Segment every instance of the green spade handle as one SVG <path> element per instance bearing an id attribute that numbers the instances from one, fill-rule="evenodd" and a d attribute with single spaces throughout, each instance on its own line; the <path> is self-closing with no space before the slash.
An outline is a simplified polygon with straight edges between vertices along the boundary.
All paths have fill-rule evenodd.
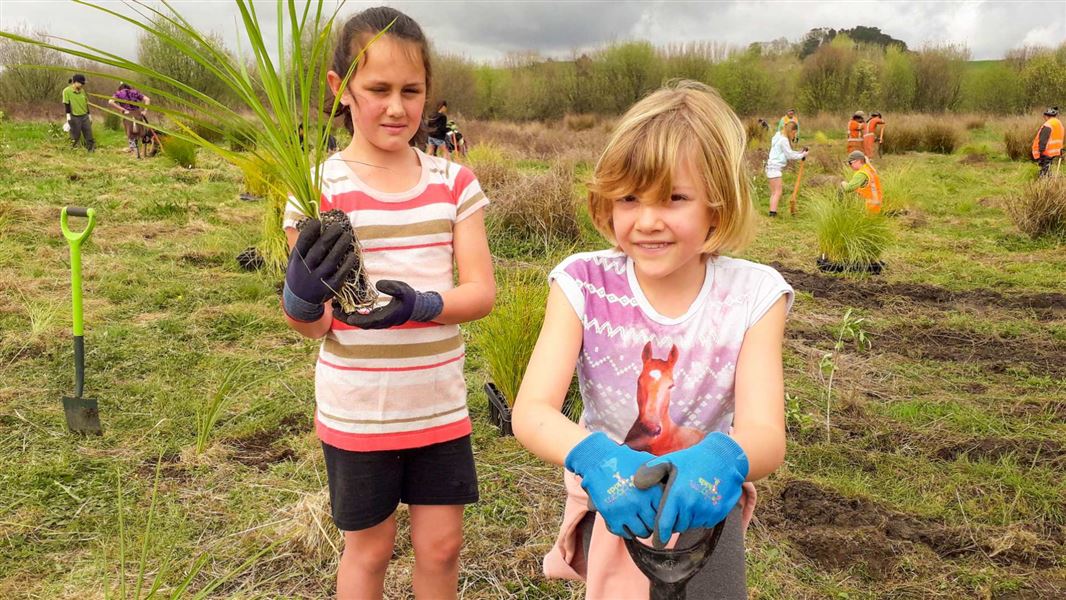
<path id="1" fill-rule="evenodd" d="M 75 366 L 75 397 L 80 398 L 83 390 L 84 374 L 84 353 L 83 330 L 82 295 L 81 259 L 80 246 L 90 235 L 95 225 L 95 212 L 93 208 L 75 207 L 64 207 L 61 212 L 61 230 L 70 247 L 70 253 L 72 276 L 72 306 Z M 72 232 L 68 226 L 68 215 L 87 218 L 88 222 L 84 230 L 80 232 Z"/>

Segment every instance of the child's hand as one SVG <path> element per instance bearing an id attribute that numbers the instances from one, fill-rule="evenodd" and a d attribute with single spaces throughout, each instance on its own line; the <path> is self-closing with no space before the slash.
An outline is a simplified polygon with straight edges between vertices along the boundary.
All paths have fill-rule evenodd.
<path id="1" fill-rule="evenodd" d="M 740 499 L 742 485 L 747 475 L 749 467 L 748 460 L 742 448 L 729 436 L 720 432 L 713 432 L 696 445 L 654 459 L 642 468 L 636 479 L 638 484 L 659 488 L 660 478 L 644 478 L 640 475 L 659 465 L 668 465 L 676 469 L 676 476 L 664 491 L 665 498 L 658 516 L 657 526 L 660 539 L 665 544 L 674 532 L 679 533 L 689 529 L 714 527 L 724 519 Z"/>
<path id="2" fill-rule="evenodd" d="M 617 444 L 600 431 L 585 438 L 572 449 L 565 459 L 565 467 L 582 478 L 581 484 L 595 508 L 603 517 L 609 530 L 614 534 L 626 538 L 650 536 L 654 524 L 656 511 L 662 495 L 661 486 L 645 490 L 637 489 L 633 482 L 633 474 L 644 464 L 655 457 L 649 453 L 636 451 L 624 445 Z"/>
<path id="3" fill-rule="evenodd" d="M 376 285 L 377 290 L 392 297 L 391 301 L 384 306 L 375 308 L 364 314 L 359 312 L 345 313 L 336 302 L 334 306 L 334 313 L 337 318 L 350 325 L 364 329 L 384 329 L 404 324 L 409 321 L 424 322 L 430 321 L 439 315 L 443 308 L 443 300 L 438 292 L 418 292 L 404 282 L 393 280 L 381 280 Z"/>
<path id="4" fill-rule="evenodd" d="M 283 305 L 287 314 L 296 321 L 313 322 L 320 318 L 324 312 L 323 303 L 338 290 L 350 271 L 356 266 L 358 258 L 354 252 L 344 258 L 352 242 L 352 235 L 342 229 L 340 224 L 331 225 L 322 233 L 319 221 L 313 219 L 304 226 L 289 257 L 283 292 Z"/>

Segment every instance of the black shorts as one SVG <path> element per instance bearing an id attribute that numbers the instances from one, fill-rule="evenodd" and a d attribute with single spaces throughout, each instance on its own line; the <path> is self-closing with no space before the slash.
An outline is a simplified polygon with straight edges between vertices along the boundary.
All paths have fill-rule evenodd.
<path id="1" fill-rule="evenodd" d="M 358 531 L 372 527 L 386 520 L 396 509 L 400 502 L 410 505 L 462 505 L 475 503 L 479 499 L 476 474 L 470 439 L 469 434 L 459 439 L 419 448 L 387 451 L 356 452 L 340 449 L 323 443 L 333 521 L 341 531 Z"/>

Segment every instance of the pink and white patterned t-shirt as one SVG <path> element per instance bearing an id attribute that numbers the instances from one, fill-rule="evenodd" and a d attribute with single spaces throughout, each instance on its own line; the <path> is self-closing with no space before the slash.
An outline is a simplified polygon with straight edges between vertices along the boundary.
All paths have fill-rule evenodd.
<path id="1" fill-rule="evenodd" d="M 733 420 L 735 370 L 744 335 L 783 294 L 791 308 L 794 290 L 774 268 L 739 259 L 722 256 L 707 260 L 705 282 L 686 314 L 673 319 L 659 314 L 647 300 L 637 282 L 632 261 L 617 249 L 571 255 L 554 269 L 548 277 L 560 286 L 583 324 L 583 340 L 577 370 L 584 405 L 583 422 L 590 431 L 602 431 L 616 441 L 658 455 L 693 445 L 712 431 L 728 432 Z"/>

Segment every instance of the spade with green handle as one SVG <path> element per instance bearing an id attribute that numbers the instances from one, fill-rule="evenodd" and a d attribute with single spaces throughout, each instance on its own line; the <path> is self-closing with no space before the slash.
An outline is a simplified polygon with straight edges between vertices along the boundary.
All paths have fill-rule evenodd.
<path id="1" fill-rule="evenodd" d="M 61 230 L 70 247 L 70 253 L 72 276 L 72 305 L 75 375 L 75 389 L 73 397 L 63 397 L 64 410 L 68 427 L 71 432 L 98 435 L 102 433 L 97 400 L 82 397 L 84 380 L 84 353 L 81 266 L 81 245 L 90 235 L 95 225 L 95 212 L 92 208 L 74 207 L 64 207 L 61 213 Z M 68 227 L 68 216 L 88 218 L 87 226 L 80 232 L 72 232 Z"/>

